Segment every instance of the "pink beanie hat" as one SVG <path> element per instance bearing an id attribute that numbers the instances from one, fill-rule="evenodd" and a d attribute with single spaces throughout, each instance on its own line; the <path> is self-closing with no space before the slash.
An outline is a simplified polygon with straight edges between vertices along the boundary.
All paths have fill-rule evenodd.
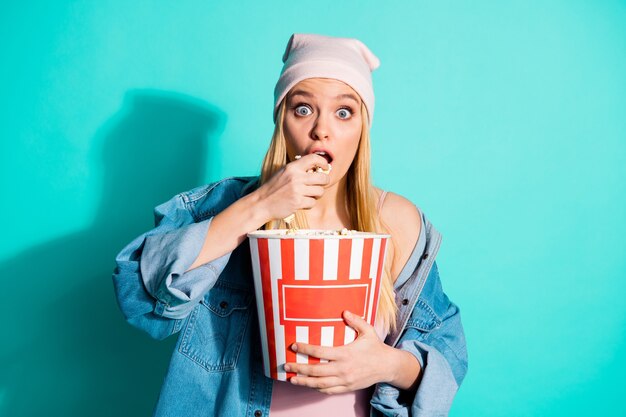
<path id="1" fill-rule="evenodd" d="M 380 60 L 358 39 L 330 37 L 312 34 L 293 34 L 290 38 L 282 59 L 284 65 L 274 91 L 274 123 L 276 119 L 279 105 L 291 88 L 301 81 L 310 78 L 329 78 L 338 80 L 347 84 L 357 92 L 366 106 L 369 117 L 369 125 L 372 122 L 375 102 L 372 82 L 371 72 L 380 66 Z"/>

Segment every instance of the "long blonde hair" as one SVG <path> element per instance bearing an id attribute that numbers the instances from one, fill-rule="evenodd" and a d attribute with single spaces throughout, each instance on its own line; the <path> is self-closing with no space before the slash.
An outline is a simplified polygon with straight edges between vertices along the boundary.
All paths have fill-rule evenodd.
<path id="1" fill-rule="evenodd" d="M 361 103 L 362 130 L 358 148 L 354 159 L 347 173 L 346 192 L 346 203 L 352 228 L 361 231 L 381 233 L 389 233 L 388 229 L 377 215 L 377 196 L 371 180 L 371 152 L 368 120 L 366 107 Z M 287 164 L 287 151 L 283 128 L 286 100 L 283 100 L 278 111 L 273 135 L 267 152 L 263 161 L 261 173 L 261 185 L 268 181 L 273 175 Z M 396 329 L 397 308 L 393 288 L 393 279 L 391 275 L 391 257 L 387 255 L 383 271 L 383 275 L 378 310 L 378 314 L 382 319 L 387 331 Z M 309 228 L 305 210 L 298 210 L 295 214 L 295 220 L 291 225 L 303 229 Z M 272 220 L 265 225 L 265 229 L 286 228 L 286 224 L 281 220 Z M 387 245 L 393 245 L 390 238 Z"/>

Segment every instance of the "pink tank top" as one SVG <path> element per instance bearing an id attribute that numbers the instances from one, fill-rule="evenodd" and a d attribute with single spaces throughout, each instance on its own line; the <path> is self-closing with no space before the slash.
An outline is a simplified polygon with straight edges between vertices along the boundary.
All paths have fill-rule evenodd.
<path id="1" fill-rule="evenodd" d="M 328 395 L 311 388 L 293 385 L 289 382 L 273 381 L 273 387 L 270 411 L 270 417 L 289 417 L 293 416 L 304 417 L 317 417 L 325 415 L 353 417 L 369 417 L 369 403 L 372 393 L 372 388 L 363 389 L 342 394 Z M 374 327 L 380 339 L 384 340 L 385 332 L 381 321 L 377 320 Z M 383 191 L 379 198 L 377 210 L 379 214 L 387 192 Z"/>

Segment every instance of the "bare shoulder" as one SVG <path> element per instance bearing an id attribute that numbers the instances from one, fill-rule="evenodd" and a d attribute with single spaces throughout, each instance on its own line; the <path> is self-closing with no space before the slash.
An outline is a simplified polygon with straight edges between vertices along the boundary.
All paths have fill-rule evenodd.
<path id="1" fill-rule="evenodd" d="M 393 255 L 392 274 L 395 280 L 412 253 L 419 236 L 422 225 L 422 220 L 418 209 L 411 201 L 396 193 L 388 192 L 383 204 L 381 211 L 381 219 L 391 234 L 394 248 Z"/>
<path id="2" fill-rule="evenodd" d="M 411 201 L 400 195 L 392 192 L 388 192 L 383 204 L 381 212 L 382 220 L 390 227 L 394 229 L 405 229 L 407 234 L 419 233 L 421 225 L 421 216 L 416 206 Z"/>

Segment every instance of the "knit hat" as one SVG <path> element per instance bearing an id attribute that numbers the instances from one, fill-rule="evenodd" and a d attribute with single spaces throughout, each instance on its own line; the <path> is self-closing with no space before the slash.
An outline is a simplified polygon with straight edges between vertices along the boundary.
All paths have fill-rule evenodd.
<path id="1" fill-rule="evenodd" d="M 327 78 L 339 80 L 347 84 L 357 92 L 367 108 L 369 119 L 369 125 L 372 122 L 375 102 L 371 74 L 380 64 L 379 59 L 358 39 L 330 37 L 312 34 L 293 34 L 290 38 L 282 59 L 284 65 L 274 91 L 274 123 L 276 119 L 279 105 L 291 88 L 301 81 L 310 78 Z"/>

